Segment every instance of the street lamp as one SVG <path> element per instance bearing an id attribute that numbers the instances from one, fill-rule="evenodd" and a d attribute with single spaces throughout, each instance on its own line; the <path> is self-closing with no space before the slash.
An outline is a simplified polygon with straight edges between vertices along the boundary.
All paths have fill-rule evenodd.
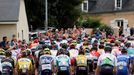
<path id="1" fill-rule="evenodd" d="M 48 28 L 48 3 L 47 2 L 49 1 L 45 0 L 45 30 L 49 29 Z"/>

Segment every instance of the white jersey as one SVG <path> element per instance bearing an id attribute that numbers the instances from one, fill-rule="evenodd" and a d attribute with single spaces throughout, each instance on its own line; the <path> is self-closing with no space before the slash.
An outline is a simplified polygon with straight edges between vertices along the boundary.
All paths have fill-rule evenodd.
<path id="1" fill-rule="evenodd" d="M 51 54 L 51 55 L 56 57 L 58 51 L 56 50 L 50 50 Z"/>
<path id="2" fill-rule="evenodd" d="M 77 57 L 79 53 L 77 49 L 73 49 L 69 50 L 69 51 L 71 59 L 73 57 Z"/>
<path id="3" fill-rule="evenodd" d="M 68 41 L 67 40 L 63 40 L 59 43 L 68 43 Z"/>
<path id="4" fill-rule="evenodd" d="M 35 52 L 36 59 L 37 58 L 38 58 L 40 50 L 39 50 Z"/>
<path id="5" fill-rule="evenodd" d="M 114 55 L 109 53 L 104 53 L 106 54 L 103 54 L 99 57 L 98 62 L 98 64 L 96 65 L 101 66 L 107 64 L 113 66 L 117 66 L 117 59 Z"/>

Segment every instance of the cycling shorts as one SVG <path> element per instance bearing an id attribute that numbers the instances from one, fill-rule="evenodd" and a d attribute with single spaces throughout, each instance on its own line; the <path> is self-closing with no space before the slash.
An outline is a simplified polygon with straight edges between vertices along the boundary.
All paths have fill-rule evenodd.
<path id="1" fill-rule="evenodd" d="M 114 67 L 109 65 L 105 65 L 101 66 L 101 68 L 100 75 L 114 75 L 113 72 Z"/>
<path id="2" fill-rule="evenodd" d="M 129 72 L 127 71 L 119 71 L 118 70 L 117 75 L 129 75 Z"/>
<path id="3" fill-rule="evenodd" d="M 48 69 L 41 71 L 41 75 L 52 75 L 52 71 L 50 70 L 46 70 Z"/>

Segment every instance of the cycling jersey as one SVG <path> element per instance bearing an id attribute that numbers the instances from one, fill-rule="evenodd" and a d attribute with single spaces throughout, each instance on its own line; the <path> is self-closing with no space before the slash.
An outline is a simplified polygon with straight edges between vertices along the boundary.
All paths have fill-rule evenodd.
<path id="1" fill-rule="evenodd" d="M 4 58 L 4 60 L 3 58 L 1 62 L 2 68 L 2 72 L 4 75 L 4 73 L 13 75 L 13 69 L 15 68 L 14 61 L 12 58 Z"/>
<path id="2" fill-rule="evenodd" d="M 87 64 L 87 59 L 85 55 L 79 55 L 76 57 L 77 65 L 78 66 L 85 66 L 86 68 Z"/>
<path id="3" fill-rule="evenodd" d="M 91 51 L 90 54 L 94 57 L 100 58 L 98 57 L 100 56 L 99 52 L 95 51 Z"/>
<path id="4" fill-rule="evenodd" d="M 22 70 L 20 69 L 24 70 L 22 69 L 32 70 L 32 66 L 33 68 L 31 60 L 27 58 L 20 58 L 19 60 L 18 58 L 17 65 L 17 70 Z M 26 70 L 25 71 L 26 73 Z"/>
<path id="5" fill-rule="evenodd" d="M 69 72 L 69 68 L 71 64 L 70 59 L 67 55 L 66 55 L 60 54 L 62 55 L 58 55 L 56 58 L 56 62 L 59 70 L 62 71 L 67 71 L 68 70 Z"/>
<path id="6" fill-rule="evenodd" d="M 98 62 L 98 66 L 109 65 L 113 66 L 117 66 L 117 58 L 113 55 L 109 53 L 104 53 L 106 54 L 103 54 L 99 57 Z"/>
<path id="7" fill-rule="evenodd" d="M 129 55 L 134 54 L 134 48 L 128 48 L 127 51 Z"/>
<path id="8" fill-rule="evenodd" d="M 14 68 L 15 68 L 14 61 L 12 58 L 5 58 L 1 60 L 2 65 L 6 65 L 11 67 Z"/>
<path id="9" fill-rule="evenodd" d="M 113 54 L 116 56 L 121 54 L 121 50 L 120 52 L 119 47 L 114 47 L 112 51 L 112 55 Z"/>
<path id="10" fill-rule="evenodd" d="M 114 75 L 113 72 L 114 67 L 117 66 L 117 58 L 113 55 L 109 53 L 104 53 L 106 54 L 103 54 L 99 57 L 97 65 L 100 66 L 101 70 L 100 68 L 100 75 Z"/>
<path id="11" fill-rule="evenodd" d="M 52 56 L 50 55 L 42 55 L 41 57 L 40 55 L 39 64 L 41 67 L 42 72 L 44 70 L 52 70 L 52 62 L 54 62 L 54 60 Z"/>
<path id="12" fill-rule="evenodd" d="M 69 50 L 69 51 L 71 59 L 73 57 L 77 57 L 78 55 L 78 50 L 76 49 L 73 49 Z"/>
<path id="13" fill-rule="evenodd" d="M 117 58 L 117 73 L 121 75 L 129 75 L 128 68 L 130 64 L 130 57 L 127 55 L 118 55 Z"/>
<path id="14" fill-rule="evenodd" d="M 129 48 L 127 49 L 128 55 L 130 55 L 131 56 L 131 60 L 134 60 L 134 48 Z"/>
<path id="15" fill-rule="evenodd" d="M 57 50 L 49 50 L 51 51 L 51 55 L 56 56 L 57 54 Z"/>

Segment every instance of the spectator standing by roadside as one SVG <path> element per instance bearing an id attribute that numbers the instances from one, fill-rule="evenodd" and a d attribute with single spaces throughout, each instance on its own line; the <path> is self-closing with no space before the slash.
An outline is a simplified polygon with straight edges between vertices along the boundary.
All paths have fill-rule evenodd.
<path id="1" fill-rule="evenodd" d="M 10 42 L 11 47 L 13 47 L 16 51 L 18 48 L 18 43 L 15 35 L 13 35 L 12 37 L 11 44 Z"/>
<path id="2" fill-rule="evenodd" d="M 7 50 L 6 46 L 7 44 L 7 36 L 5 36 L 4 35 L 3 40 L 1 43 L 2 48 L 5 50 Z"/>

